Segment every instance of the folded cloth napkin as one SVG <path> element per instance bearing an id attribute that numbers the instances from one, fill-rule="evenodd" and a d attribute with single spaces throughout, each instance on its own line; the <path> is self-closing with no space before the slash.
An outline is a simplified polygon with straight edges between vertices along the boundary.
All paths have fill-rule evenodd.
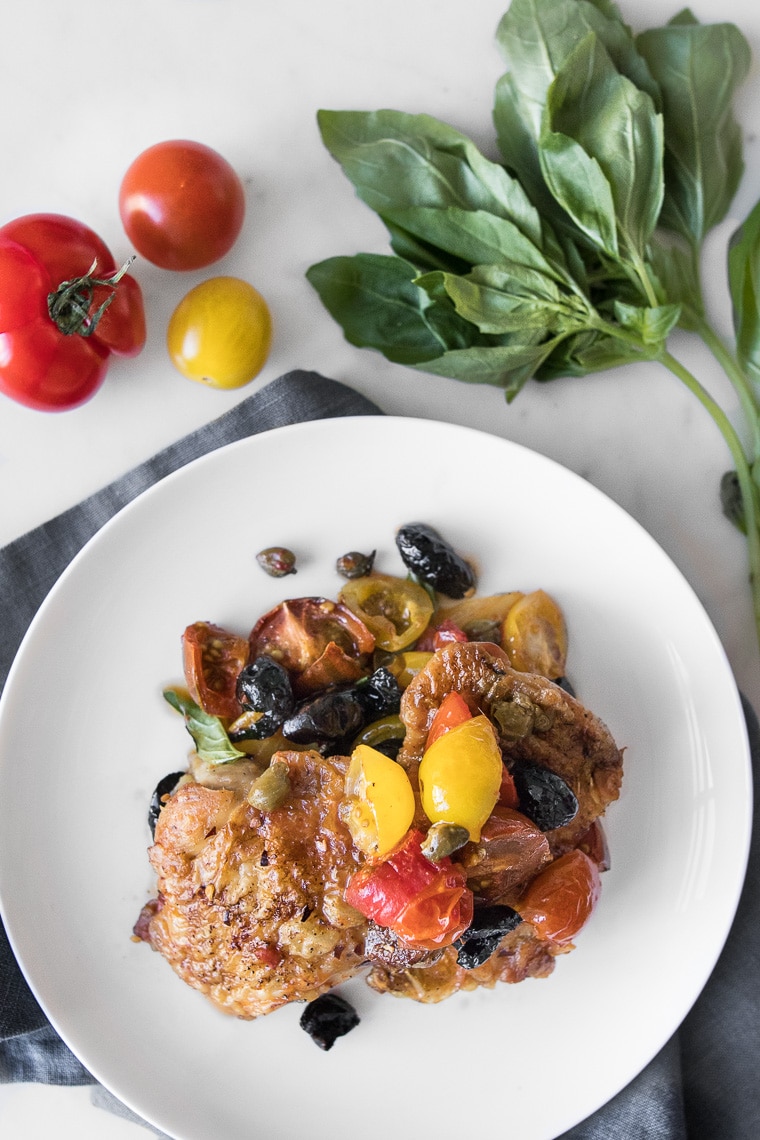
<path id="1" fill-rule="evenodd" d="M 749 872 L 736 919 L 724 951 L 710 981 L 678 1032 L 636 1079 L 593 1116 L 563 1135 L 563 1140 L 755 1140 L 760 1134 L 760 1082 L 756 1079 L 760 1052 L 760 837 L 755 828 Z M 0 643 L 0 688 L 28 625 L 50 588 L 79 549 L 114 513 L 157 480 L 199 456 L 234 440 L 289 423 L 347 415 L 380 414 L 380 409 L 352 389 L 313 372 L 296 371 L 279 378 L 218 419 L 196 431 L 79 504 L 0 550 L 0 611 L 3 633 Z M 140 1124 L 146 1124 L 100 1086 L 55 1033 L 25 982 L 0 923 L 0 1082 L 33 1082 L 62 1085 L 93 1085 L 93 1102 Z M 755 765 L 760 764 L 760 731 L 753 710 L 745 705 Z M 640 952 L 656 954 L 656 942 L 643 917 Z M 602 1041 L 599 1049 L 615 1049 L 615 1041 Z M 709 922 L 709 900 L 705 910 L 705 922 Z"/>

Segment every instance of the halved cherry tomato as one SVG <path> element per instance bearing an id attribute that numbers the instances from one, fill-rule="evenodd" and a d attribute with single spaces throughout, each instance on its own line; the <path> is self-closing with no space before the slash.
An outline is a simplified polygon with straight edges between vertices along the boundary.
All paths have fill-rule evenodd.
<path id="1" fill-rule="evenodd" d="M 428 748 L 446 732 L 470 719 L 472 715 L 469 707 L 462 696 L 457 691 L 452 691 L 445 696 L 435 714 L 428 733 L 426 747 Z"/>
<path id="2" fill-rule="evenodd" d="M 218 260 L 230 250 L 241 230 L 245 211 L 245 197 L 242 182 L 233 168 L 219 153 L 204 144 L 189 140 L 167 140 L 149 147 L 134 160 L 124 175 L 119 194 L 119 210 L 125 231 L 138 253 L 160 268 L 185 271 L 203 268 Z"/>
<path id="3" fill-rule="evenodd" d="M 421 845 L 424 835 L 416 829 L 409 832 L 403 844 L 385 861 L 375 865 L 362 867 L 350 880 L 346 892 L 346 901 L 366 917 L 392 930 L 403 940 L 419 948 L 433 950 L 450 945 L 470 926 L 473 914 L 473 898 L 461 869 L 446 857 L 433 864 L 422 854 Z"/>
<path id="4" fill-rule="evenodd" d="M 346 606 L 321 597 L 305 597 L 285 601 L 263 615 L 252 629 L 249 638 L 252 658 L 266 654 L 272 657 L 291 673 L 296 692 L 305 694 L 333 684 L 357 680 L 365 672 L 366 659 L 375 647 L 375 639 L 361 620 Z"/>
<path id="5" fill-rule="evenodd" d="M 417 650 L 434 652 L 441 648 L 445 645 L 455 641 L 463 643 L 469 640 L 468 635 L 458 626 L 452 620 L 446 619 L 436 626 L 429 626 L 416 645 Z"/>
<path id="6" fill-rule="evenodd" d="M 560 943 L 569 942 L 582 928 L 590 916 L 602 891 L 598 865 L 582 851 L 576 849 L 556 859 L 533 880 L 515 907 L 523 918 L 533 926 L 540 938 Z"/>
<path id="7" fill-rule="evenodd" d="M 467 876 L 468 884 L 476 895 L 490 901 L 498 901 L 533 878 L 551 859 L 551 851 L 545 834 L 523 814 L 498 804 L 482 828 L 479 842 L 469 847 L 462 853 L 461 862 Z"/>
<path id="8" fill-rule="evenodd" d="M 600 820 L 596 818 L 578 840 L 577 847 L 590 857 L 597 865 L 600 871 L 609 870 L 611 864 L 609 847 L 604 829 Z"/>
<path id="9" fill-rule="evenodd" d="M 445 732 L 424 752 L 419 768 L 419 783 L 422 808 L 430 821 L 448 823 L 466 828 L 472 841 L 478 841 L 482 827 L 496 805 L 502 777 L 503 765 L 501 751 L 494 728 L 484 714 L 470 718 Z"/>
<path id="10" fill-rule="evenodd" d="M 409 579 L 404 579 L 377 573 L 349 581 L 341 590 L 338 598 L 357 615 L 374 636 L 378 647 L 390 652 L 396 652 L 413 644 L 426 628 L 433 612 L 433 602 L 425 589 Z"/>
<path id="11" fill-rule="evenodd" d="M 367 858 L 382 858 L 389 854 L 405 836 L 411 825 L 415 810 L 415 801 L 411 783 L 405 770 L 391 758 L 366 744 L 360 744 L 354 749 L 346 776 L 345 787 L 346 799 L 341 803 L 340 815 L 351 833 L 355 845 Z"/>
<path id="12" fill-rule="evenodd" d="M 509 609 L 503 624 L 503 643 L 508 653 L 513 668 L 519 671 L 537 673 L 553 681 L 565 675 L 568 646 L 567 630 L 563 613 L 557 602 L 543 590 L 537 590 L 522 597 Z"/>
<path id="13" fill-rule="evenodd" d="M 248 640 L 211 623 L 197 622 L 186 628 L 182 638 L 185 679 L 191 695 L 204 711 L 212 715 L 228 718 L 237 718 L 242 710 L 236 695 L 236 684 L 238 676 L 248 660 L 249 650 Z"/>

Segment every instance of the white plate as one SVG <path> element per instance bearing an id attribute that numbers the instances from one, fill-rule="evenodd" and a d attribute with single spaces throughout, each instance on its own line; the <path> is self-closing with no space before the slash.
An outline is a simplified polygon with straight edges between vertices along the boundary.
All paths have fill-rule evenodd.
<path id="1" fill-rule="evenodd" d="M 62 577 L 36 617 L 11 672 L 0 708 L 0 896 L 9 935 L 38 998 L 61 1035 L 97 1078 L 142 1116 L 181 1140 L 280 1140 L 424 1135 L 457 1139 L 485 1120 L 521 1140 L 552 1138 L 592 1112 L 635 1076 L 676 1029 L 706 981 L 731 924 L 747 860 L 751 794 L 747 739 L 738 694 L 717 636 L 688 584 L 652 539 L 618 507 L 583 480 L 537 454 L 490 435 L 434 422 L 396 417 L 325 421 L 276 430 L 215 452 L 171 476 L 129 506 L 94 538 Z M 626 752 L 624 790 L 606 818 L 613 868 L 604 876 L 602 900 L 572 954 L 560 959 L 551 978 L 464 995 L 432 1007 L 373 994 L 359 980 L 344 988 L 362 1015 L 360 1026 L 325 1054 L 299 1029 L 296 1005 L 253 1023 L 228 1019 L 176 978 L 162 958 L 130 939 L 132 925 L 152 889 L 145 810 L 157 778 L 182 765 L 189 742 L 181 721 L 160 697 L 162 685 L 180 677 L 180 634 L 189 621 L 212 620 L 244 632 L 281 597 L 338 591 L 335 558 L 349 549 L 377 550 L 377 570 L 404 573 L 392 537 L 399 524 L 426 520 L 480 565 L 480 592 L 543 587 L 560 599 L 572 637 L 568 671 L 582 699 L 605 720 Z M 255 552 L 276 543 L 298 552 L 298 577 L 271 580 L 256 566 Z"/>

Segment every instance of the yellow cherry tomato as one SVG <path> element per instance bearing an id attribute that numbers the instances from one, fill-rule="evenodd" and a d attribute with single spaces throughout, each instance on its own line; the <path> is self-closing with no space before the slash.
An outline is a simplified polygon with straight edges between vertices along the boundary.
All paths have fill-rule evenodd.
<path id="1" fill-rule="evenodd" d="M 499 794 L 503 770 L 501 751 L 494 730 L 487 717 L 478 715 L 444 733 L 424 753 L 419 769 L 420 792 L 423 809 L 432 823 L 445 822 L 466 828 L 472 841 L 478 842 L 481 829 L 495 807 Z"/>
<path id="2" fill-rule="evenodd" d="M 374 573 L 357 579 L 350 580 L 340 591 L 339 600 L 350 609 L 373 633 L 378 647 L 390 652 L 396 652 L 409 646 L 422 635 L 432 616 L 434 607 L 431 598 L 425 589 L 413 581 L 379 573 Z"/>
<path id="3" fill-rule="evenodd" d="M 398 845 L 411 826 L 415 809 L 414 795 L 410 781 L 404 769 L 392 759 L 368 745 L 360 744 L 353 751 L 345 781 L 345 798 L 341 804 L 340 815 L 350 832 L 355 845 L 367 858 L 382 858 Z"/>
<path id="4" fill-rule="evenodd" d="M 513 668 L 519 671 L 536 673 L 551 680 L 557 680 L 565 675 L 568 644 L 567 630 L 563 613 L 557 602 L 543 590 L 538 590 L 521 597 L 508 612 L 503 624 L 503 645 L 507 652 Z"/>
<path id="5" fill-rule="evenodd" d="M 272 335 L 271 316 L 266 302 L 259 292 L 247 282 L 234 277 L 223 276 L 206 280 L 188 292 L 176 308 L 170 319 L 167 332 L 167 346 L 173 365 L 186 377 L 219 389 L 236 389 L 248 383 L 262 370 L 270 351 Z"/>
<path id="6" fill-rule="evenodd" d="M 407 688 L 411 681 L 425 666 L 433 656 L 433 652 L 416 651 L 412 650 L 399 653 L 390 660 L 386 666 L 395 677 L 401 689 Z"/>

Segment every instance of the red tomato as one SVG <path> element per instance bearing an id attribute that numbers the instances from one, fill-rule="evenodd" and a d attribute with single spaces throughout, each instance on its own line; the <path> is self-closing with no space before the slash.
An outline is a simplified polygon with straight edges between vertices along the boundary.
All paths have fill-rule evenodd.
<path id="1" fill-rule="evenodd" d="M 570 941 L 580 930 L 589 918 L 599 897 L 601 889 L 600 874 L 596 863 L 581 850 L 574 850 L 556 859 L 533 880 L 516 906 L 523 919 L 531 924 L 541 938 L 561 943 Z"/>
<path id="2" fill-rule="evenodd" d="M 187 627 L 183 635 L 183 661 L 186 682 L 191 695 L 204 711 L 212 715 L 229 718 L 240 716 L 241 708 L 236 695 L 236 684 L 238 676 L 248 660 L 249 648 L 247 639 L 231 633 L 212 623 L 197 622 Z"/>
<path id="3" fill-rule="evenodd" d="M 416 650 L 434 652 L 453 642 L 465 643 L 469 641 L 468 635 L 450 619 L 445 619 L 440 625 L 428 628 L 418 641 L 415 647 Z"/>
<path id="4" fill-rule="evenodd" d="M 444 699 L 436 712 L 430 727 L 425 747 L 428 748 L 445 733 L 472 718 L 472 714 L 463 697 L 457 691 L 451 691 Z"/>
<path id="5" fill-rule="evenodd" d="M 375 639 L 365 625 L 348 607 L 321 597 L 307 597 L 285 601 L 261 617 L 250 633 L 251 657 L 272 654 L 294 678 L 294 688 L 301 693 L 313 692 L 328 685 L 356 680 L 365 672 L 366 658 L 375 648 Z"/>
<path id="6" fill-rule="evenodd" d="M 420 846 L 424 837 L 421 831 L 411 830 L 403 843 L 390 857 L 381 863 L 363 867 L 350 879 L 346 892 L 346 901 L 366 917 L 392 930 L 402 939 L 418 948 L 432 950 L 451 945 L 470 925 L 473 915 L 473 895 L 467 887 L 464 872 L 447 857 L 433 864 L 423 854 Z"/>
<path id="7" fill-rule="evenodd" d="M 479 841 L 466 849 L 461 858 L 469 886 L 476 895 L 490 901 L 497 901 L 535 877 L 542 868 L 551 861 L 551 852 L 547 838 L 525 815 L 498 804 L 482 828 Z"/>
<path id="8" fill-rule="evenodd" d="M 245 211 L 245 197 L 242 183 L 232 166 L 218 152 L 203 144 L 187 140 L 168 140 L 151 146 L 137 157 L 127 170 L 120 187 L 119 208 L 125 231 L 137 252 L 158 267 L 174 270 L 196 270 L 216 262 L 230 250 L 241 230 Z"/>
<path id="9" fill-rule="evenodd" d="M 119 275 L 112 253 L 94 231 L 74 219 L 52 213 L 23 216 L 0 227 L 0 391 L 26 406 L 39 410 L 65 410 L 82 404 L 96 392 L 105 378 L 111 353 L 132 357 L 141 351 L 147 338 L 141 289 L 135 279 L 124 273 L 115 285 L 108 283 Z M 67 301 L 59 286 L 70 285 Z M 99 316 L 97 311 L 105 302 L 107 306 Z M 57 293 L 54 309 L 49 310 Z"/>

